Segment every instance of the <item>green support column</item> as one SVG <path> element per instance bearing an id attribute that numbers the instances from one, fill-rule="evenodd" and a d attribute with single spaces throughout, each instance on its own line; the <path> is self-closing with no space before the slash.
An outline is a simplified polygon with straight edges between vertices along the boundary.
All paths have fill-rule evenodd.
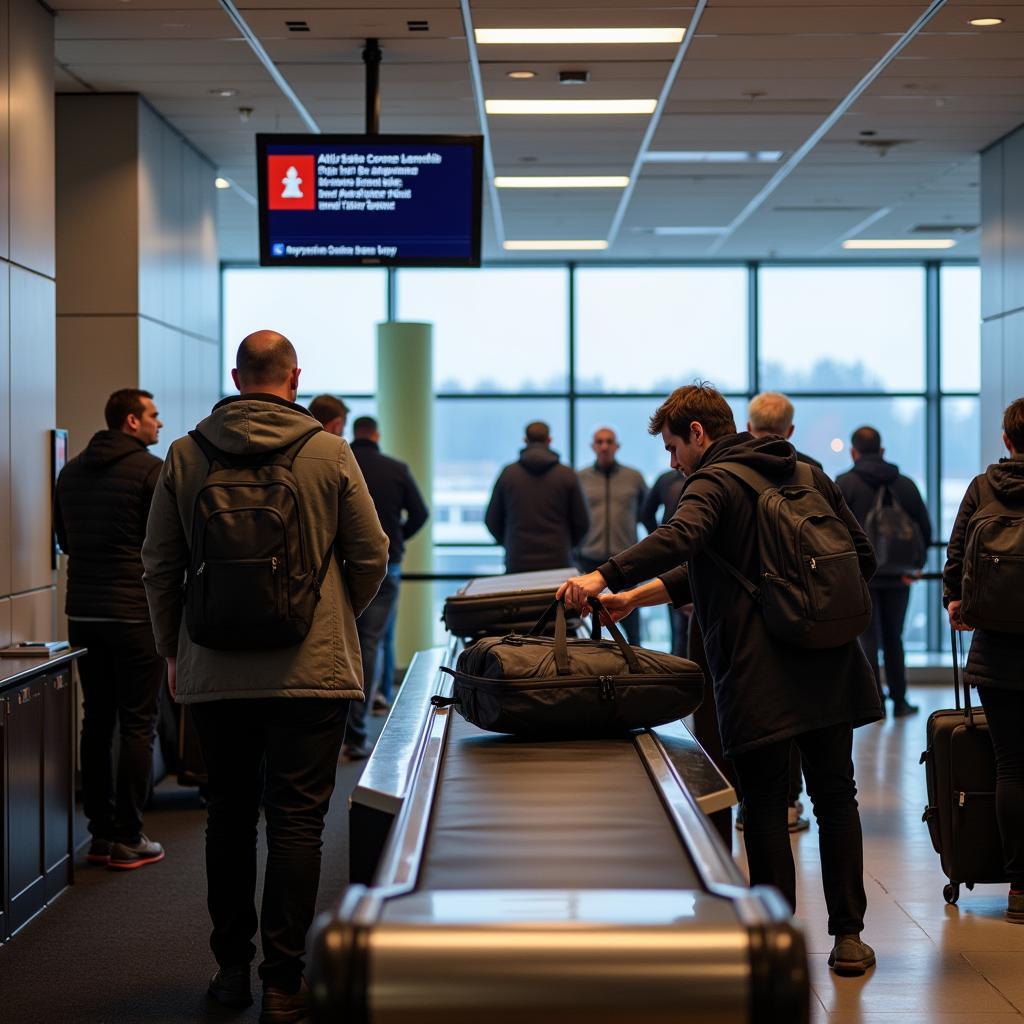
<path id="1" fill-rule="evenodd" d="M 386 321 L 377 326 L 378 381 L 377 398 L 382 451 L 407 463 L 428 505 L 432 497 L 433 415 L 432 324 Z M 415 652 L 433 644 L 433 612 L 430 583 L 402 583 L 396 635 L 396 658 L 399 666 L 406 666 Z M 403 571 L 409 573 L 428 573 L 433 570 L 430 520 L 405 548 Z"/>

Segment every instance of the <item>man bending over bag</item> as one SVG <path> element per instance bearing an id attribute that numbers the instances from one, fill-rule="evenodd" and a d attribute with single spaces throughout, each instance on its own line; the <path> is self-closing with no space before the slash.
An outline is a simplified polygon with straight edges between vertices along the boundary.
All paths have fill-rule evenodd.
<path id="1" fill-rule="evenodd" d="M 871 618 L 866 582 L 876 567 L 870 544 L 832 481 L 820 470 L 797 464 L 795 449 L 785 440 L 737 433 L 730 406 L 714 388 L 704 384 L 677 388 L 650 418 L 650 434 L 662 436 L 673 467 L 688 476 L 675 516 L 649 536 L 589 573 L 563 583 L 558 596 L 579 607 L 609 587 L 601 602 L 614 620 L 643 605 L 693 603 L 705 640 L 725 754 L 733 760 L 744 797 L 745 842 L 752 884 L 776 885 L 795 909 L 797 883 L 786 822 L 790 741 L 799 746 L 819 831 L 820 855 L 830 934 L 836 938 L 828 963 L 839 973 L 862 974 L 876 962 L 872 948 L 859 940 L 865 911 L 862 838 L 852 760 L 852 728 L 880 719 L 883 715 L 871 670 L 855 639 Z"/>

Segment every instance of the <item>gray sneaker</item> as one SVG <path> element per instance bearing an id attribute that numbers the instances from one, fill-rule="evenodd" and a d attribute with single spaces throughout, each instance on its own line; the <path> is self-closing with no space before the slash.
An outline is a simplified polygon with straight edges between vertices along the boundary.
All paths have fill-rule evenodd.
<path id="1" fill-rule="evenodd" d="M 1024 924 L 1024 891 L 1019 892 L 1011 890 L 1008 896 L 1008 902 L 1006 914 L 1007 920 L 1014 923 Z"/>
<path id="2" fill-rule="evenodd" d="M 134 843 L 113 842 L 108 868 L 118 870 L 131 870 L 160 861 L 164 858 L 165 854 L 163 847 L 159 843 L 149 840 L 145 835 L 141 835 L 138 841 Z"/>
<path id="3" fill-rule="evenodd" d="M 868 945 L 862 942 L 857 934 L 836 936 L 834 946 L 828 958 L 828 965 L 839 975 L 861 975 L 876 964 L 875 951 Z"/>

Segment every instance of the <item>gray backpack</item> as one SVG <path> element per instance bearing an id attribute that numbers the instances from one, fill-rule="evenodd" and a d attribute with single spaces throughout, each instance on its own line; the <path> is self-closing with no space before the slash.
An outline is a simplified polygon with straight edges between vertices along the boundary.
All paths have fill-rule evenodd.
<path id="1" fill-rule="evenodd" d="M 725 471 L 753 490 L 757 501 L 755 514 L 760 558 L 760 573 L 756 585 L 710 547 L 703 549 L 719 568 L 733 577 L 760 607 L 769 631 L 780 639 L 799 647 L 816 649 L 838 647 L 853 641 L 870 625 L 871 600 L 850 531 L 815 485 L 811 467 L 798 463 L 791 480 L 777 484 L 741 463 L 722 462 L 708 468 Z"/>

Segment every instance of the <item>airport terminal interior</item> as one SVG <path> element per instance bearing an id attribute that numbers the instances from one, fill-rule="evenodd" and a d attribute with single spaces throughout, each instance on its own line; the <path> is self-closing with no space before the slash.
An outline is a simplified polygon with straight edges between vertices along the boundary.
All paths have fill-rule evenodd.
<path id="1" fill-rule="evenodd" d="M 933 782 L 933 712 L 961 707 L 941 572 L 965 491 L 1004 451 L 1004 410 L 1024 394 L 1024 1 L 974 0 L 0 0 L 0 649 L 0 722 L 0 1022 L 101 1024 L 305 1020 L 375 1024 L 756 1022 L 998 1024 L 1024 1020 L 1024 901 L 1015 914 L 1000 850 L 971 878 L 950 865 L 945 843 L 972 849 L 996 828 L 994 760 L 983 717 L 956 717 L 956 727 L 985 742 L 989 781 Z M 209 790 L 194 724 L 161 683 L 145 830 L 167 855 L 135 872 L 96 864 L 81 789 L 82 645 L 19 654 L 16 644 L 68 641 L 69 556 L 54 539 L 56 478 L 105 426 L 104 405 L 117 389 L 142 389 L 158 410 L 160 434 L 141 442 L 159 459 L 231 395 L 241 340 L 261 330 L 284 334 L 298 354 L 297 404 L 328 394 L 343 401 L 342 437 L 406 462 L 430 515 L 405 545 L 390 641 L 382 644 L 362 742 L 346 736 L 325 826 L 316 920 L 306 943 L 311 1015 L 267 1015 L 267 1005 L 228 1007 L 212 997 L 204 840 Z M 585 474 L 602 479 L 597 437 L 610 430 L 642 493 L 682 477 L 651 417 L 674 389 L 704 381 L 720 392 L 742 433 L 755 395 L 781 392 L 792 402 L 792 443 L 834 481 L 861 459 L 884 457 L 920 495 L 930 530 L 917 567 L 900 576 L 907 697 L 897 694 L 891 642 L 880 655 L 885 716 L 854 729 L 853 756 L 864 848 L 865 931 L 878 962 L 846 975 L 833 969 L 818 840 L 834 845 L 805 791 L 789 802 L 797 913 L 774 888 L 750 888 L 741 792 L 718 735 L 710 676 L 696 714 L 601 740 L 513 740 L 480 731 L 447 701 L 457 660 L 479 633 L 453 625 L 452 597 L 466 589 L 513 602 L 501 574 L 518 571 L 494 517 L 498 475 L 545 438 L 596 514 Z M 662 605 L 638 609 L 631 643 L 688 657 L 684 622 Z M 607 536 L 594 561 L 574 537 L 555 583 L 620 553 Z M 630 521 L 627 548 L 672 515 L 679 491 Z M 811 696 L 840 684 L 832 677 L 796 681 Z M 1024 689 L 1024 643 L 1005 691 Z M 879 432 L 881 452 L 855 440 L 864 426 Z"/>

